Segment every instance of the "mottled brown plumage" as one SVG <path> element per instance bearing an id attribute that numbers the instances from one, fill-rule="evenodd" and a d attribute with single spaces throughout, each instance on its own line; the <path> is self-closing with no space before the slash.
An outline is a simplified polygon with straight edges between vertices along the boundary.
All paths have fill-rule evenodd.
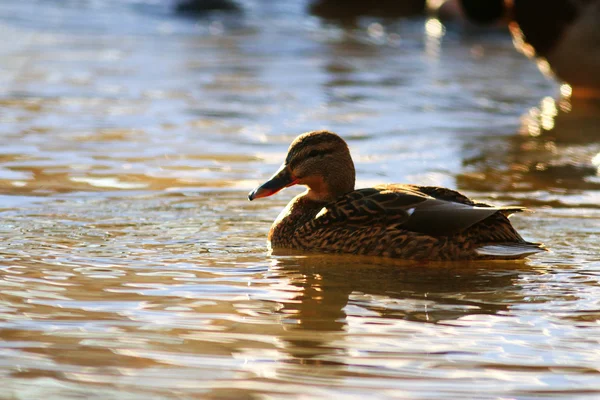
<path id="1" fill-rule="evenodd" d="M 272 247 L 339 253 L 346 253 L 419 260 L 510 259 L 521 258 L 545 249 L 540 244 L 527 242 L 517 233 L 508 220 L 508 215 L 524 210 L 519 207 L 496 207 L 474 202 L 456 191 L 438 187 L 392 184 L 354 190 L 355 171 L 347 145 L 338 135 L 325 131 L 316 131 L 301 135 L 291 144 L 285 163 L 271 179 L 250 193 L 249 199 L 269 196 L 288 186 L 299 184 L 308 185 L 308 191 L 294 198 L 276 219 L 269 233 L 269 240 Z"/>

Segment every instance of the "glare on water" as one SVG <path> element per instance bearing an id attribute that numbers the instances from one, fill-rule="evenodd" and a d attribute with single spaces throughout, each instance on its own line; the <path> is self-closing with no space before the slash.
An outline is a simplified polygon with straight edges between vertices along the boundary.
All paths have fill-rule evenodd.
<path id="1" fill-rule="evenodd" d="M 333 25 L 308 15 L 303 2 L 244 2 L 244 13 L 190 18 L 177 15 L 164 4 L 147 1 L 45 2 L 0 1 L 0 136 L 0 376 L 3 398 L 27 399 L 114 398 L 404 398 L 596 398 L 600 385 L 600 179 L 598 173 L 600 104 L 559 98 L 559 86 L 540 75 L 534 64 L 515 51 L 505 32 L 471 32 L 422 17 L 389 21 L 364 20 L 352 27 Z M 265 237 L 272 221 L 297 190 L 292 187 L 271 198 L 249 203 L 246 192 L 277 169 L 291 140 L 300 132 L 328 128 L 346 137 L 356 162 L 359 187 L 390 181 L 454 187 L 482 201 L 529 206 L 535 213 L 515 216 L 513 222 L 526 239 L 544 242 L 553 251 L 516 262 L 425 264 L 356 257 L 268 253 Z"/>

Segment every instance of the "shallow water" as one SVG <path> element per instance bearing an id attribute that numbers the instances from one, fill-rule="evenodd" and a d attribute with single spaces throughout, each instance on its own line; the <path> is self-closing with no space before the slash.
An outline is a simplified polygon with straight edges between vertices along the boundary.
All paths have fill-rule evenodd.
<path id="1" fill-rule="evenodd" d="M 0 1 L 0 135 L 0 353 L 1 399 L 121 398 L 125 399 L 250 398 L 520 398 L 597 398 L 600 394 L 600 251 L 599 104 L 558 99 L 558 85 L 540 74 L 533 63 L 515 51 L 507 34 L 448 26 L 446 30 L 423 18 L 382 21 L 364 19 L 354 28 L 343 28 L 307 15 L 303 1 L 245 2 L 243 15 L 214 15 L 203 18 L 176 15 L 167 3 L 144 1 Z M 300 132 L 323 128 L 335 130 L 349 141 L 357 166 L 360 187 L 386 181 L 446 185 L 485 201 L 528 206 L 536 213 L 514 216 L 514 224 L 528 240 L 545 242 L 552 251 L 521 262 L 414 264 L 370 258 L 268 254 L 265 240 L 271 221 L 297 190 L 291 187 L 276 197 L 248 203 L 247 192 L 277 169 L 291 140 Z"/>

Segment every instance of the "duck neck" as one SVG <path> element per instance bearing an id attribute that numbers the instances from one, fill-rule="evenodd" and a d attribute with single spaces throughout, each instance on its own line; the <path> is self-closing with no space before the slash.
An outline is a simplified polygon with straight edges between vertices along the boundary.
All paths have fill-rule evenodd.
<path id="1" fill-rule="evenodd" d="M 270 230 L 268 238 L 272 247 L 294 247 L 293 242 L 294 232 L 306 223 L 314 218 L 327 203 L 327 201 L 314 200 L 309 197 L 310 190 L 297 196 L 289 202 L 285 209 L 279 215 L 274 222 Z"/>
<path id="2" fill-rule="evenodd" d="M 322 175 L 315 176 L 300 183 L 308 186 L 308 191 L 305 195 L 307 199 L 320 202 L 331 202 L 344 195 L 354 190 L 355 182 L 355 171 L 353 163 L 348 153 L 347 160 L 342 160 L 343 162 L 332 163 L 327 170 L 323 171 Z"/>

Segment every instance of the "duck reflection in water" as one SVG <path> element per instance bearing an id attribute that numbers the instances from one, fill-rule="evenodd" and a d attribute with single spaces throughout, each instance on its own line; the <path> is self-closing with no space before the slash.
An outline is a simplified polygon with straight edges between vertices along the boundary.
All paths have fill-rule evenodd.
<path id="1" fill-rule="evenodd" d="M 407 321 L 436 324 L 476 315 L 493 315 L 510 311 L 511 304 L 522 302 L 525 296 L 519 283 L 525 275 L 536 274 L 537 270 L 523 261 L 448 263 L 419 263 L 378 258 L 340 255 L 313 255 L 293 256 L 290 250 L 274 250 L 271 270 L 279 280 L 287 279 L 290 285 L 297 288 L 297 295 L 290 301 L 283 303 L 279 313 L 284 314 L 288 332 L 283 338 L 288 352 L 305 363 L 312 362 L 320 364 L 323 356 L 337 353 L 336 347 L 331 342 L 338 340 L 337 332 L 345 334 L 352 328 L 366 328 L 366 324 L 376 324 L 371 329 L 378 329 L 381 334 L 395 329 L 403 331 L 407 328 L 402 321 Z M 314 332 L 324 332 L 317 340 Z"/>

